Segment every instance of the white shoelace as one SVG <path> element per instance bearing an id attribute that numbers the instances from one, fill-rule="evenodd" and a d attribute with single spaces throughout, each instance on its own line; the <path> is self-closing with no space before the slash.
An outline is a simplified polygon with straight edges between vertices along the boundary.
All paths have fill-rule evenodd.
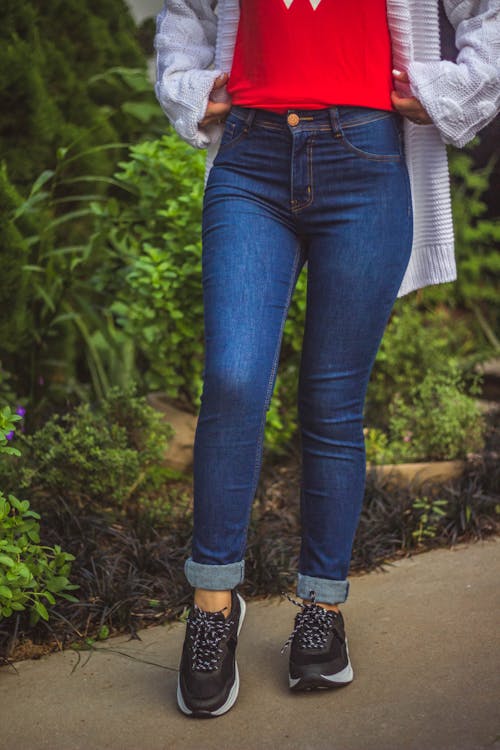
<path id="1" fill-rule="evenodd" d="M 229 619 L 222 614 L 226 608 L 217 612 L 207 612 L 194 605 L 194 613 L 188 622 L 188 635 L 192 649 L 192 667 L 193 671 L 209 672 L 218 669 L 223 650 L 220 643 L 228 633 L 231 626 Z"/>
<path id="2" fill-rule="evenodd" d="M 283 594 L 288 600 L 296 606 L 300 607 L 302 611 L 296 615 L 294 628 L 281 650 L 282 655 L 292 642 L 296 635 L 298 639 L 298 644 L 300 648 L 318 649 L 324 647 L 334 620 L 338 616 L 336 612 L 325 609 L 315 603 L 315 599 L 314 592 L 311 592 L 311 604 L 304 604 L 296 601 L 287 594 Z"/>

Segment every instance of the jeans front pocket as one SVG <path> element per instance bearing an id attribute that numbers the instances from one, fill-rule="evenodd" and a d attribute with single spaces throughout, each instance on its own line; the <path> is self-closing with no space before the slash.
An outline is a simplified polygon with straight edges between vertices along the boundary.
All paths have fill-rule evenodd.
<path id="1" fill-rule="evenodd" d="M 339 108 L 340 112 L 337 121 L 337 132 L 336 136 L 350 152 L 363 158 L 378 161 L 398 161 L 403 158 L 402 145 L 397 114 L 387 111 L 364 108 L 344 108 Z"/>
<path id="2" fill-rule="evenodd" d="M 234 114 L 230 112 L 227 118 L 218 151 L 220 153 L 227 151 L 246 136 L 249 130 L 249 126 L 247 122 L 238 117 Z"/>

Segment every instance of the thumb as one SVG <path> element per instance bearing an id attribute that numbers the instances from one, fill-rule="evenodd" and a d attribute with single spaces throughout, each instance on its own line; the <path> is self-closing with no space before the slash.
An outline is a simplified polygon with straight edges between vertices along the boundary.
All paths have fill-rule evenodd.
<path id="1" fill-rule="evenodd" d="M 409 83 L 409 78 L 407 73 L 405 72 L 400 71 L 396 69 L 393 69 L 392 72 L 393 77 L 397 80 L 402 83 Z"/>
<path id="2" fill-rule="evenodd" d="M 223 73 L 217 77 L 214 82 L 213 86 L 213 90 L 216 90 L 222 88 L 227 82 L 228 78 L 228 74 L 227 73 Z"/>

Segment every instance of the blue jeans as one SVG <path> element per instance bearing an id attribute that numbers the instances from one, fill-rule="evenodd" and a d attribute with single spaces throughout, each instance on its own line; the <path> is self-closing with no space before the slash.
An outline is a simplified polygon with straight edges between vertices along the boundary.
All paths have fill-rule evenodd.
<path id="1" fill-rule="evenodd" d="M 202 269 L 206 345 L 203 395 L 194 445 L 194 524 L 192 552 L 184 567 L 190 585 L 213 590 L 231 589 L 243 581 L 247 530 L 261 466 L 264 427 L 276 376 L 283 330 L 296 280 L 306 260 L 308 269 L 306 315 L 298 389 L 298 404 L 302 451 L 301 516 L 302 538 L 296 595 L 307 599 L 314 590 L 318 602 L 335 603 L 346 601 L 349 588 L 347 578 L 353 541 L 364 497 L 366 462 L 363 428 L 363 407 L 372 366 L 409 260 L 412 241 L 412 205 L 398 114 L 360 107 L 335 107 L 319 110 L 289 110 L 295 117 L 234 106 L 227 120 L 219 152 L 209 176 L 204 199 Z"/>

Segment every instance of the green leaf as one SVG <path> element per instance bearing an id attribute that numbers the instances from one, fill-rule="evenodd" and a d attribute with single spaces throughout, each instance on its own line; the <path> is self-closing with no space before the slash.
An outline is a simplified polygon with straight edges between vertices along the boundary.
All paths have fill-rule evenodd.
<path id="1" fill-rule="evenodd" d="M 1 542 L 0 540 L 1 549 L 5 551 L 6 552 L 10 552 L 16 554 L 22 553 L 21 552 L 21 548 L 17 545 L 11 544 L 7 541 L 6 540 L 2 540 Z"/>
<path id="2" fill-rule="evenodd" d="M 12 599 L 12 593 L 11 589 L 4 586 L 0 585 L 0 596 L 4 596 L 3 597 L 8 599 Z"/>
<path id="3" fill-rule="evenodd" d="M 99 640 L 104 640 L 108 638 L 110 633 L 109 628 L 107 625 L 102 625 L 98 633 L 98 636 Z"/>
<path id="4" fill-rule="evenodd" d="M 54 592 L 57 592 L 65 588 L 69 582 L 69 578 L 62 576 L 56 576 L 49 579 L 46 584 L 49 589 Z"/>
<path id="5" fill-rule="evenodd" d="M 55 597 L 50 593 L 51 592 L 46 590 L 41 593 L 41 595 L 45 597 L 50 604 L 53 605 L 55 604 Z"/>
<path id="6" fill-rule="evenodd" d="M 34 604 L 34 608 L 39 615 L 45 620 L 48 621 L 49 617 L 48 611 L 47 610 L 45 606 L 39 600 L 35 600 Z"/>
<path id="7" fill-rule="evenodd" d="M 8 555 L 0 554 L 0 564 L 2 564 L 9 568 L 12 568 L 15 564 L 11 557 L 6 556 Z"/>
<path id="8" fill-rule="evenodd" d="M 80 600 L 76 597 L 72 595 L 65 593 L 61 592 L 60 591 L 59 596 L 71 602 L 75 603 L 79 603 Z"/>
<path id="9" fill-rule="evenodd" d="M 55 174 L 53 170 L 44 170 L 38 177 L 33 184 L 30 191 L 30 197 L 38 193 L 42 186 L 46 184 Z"/>
<path id="10" fill-rule="evenodd" d="M 20 456 L 21 452 L 17 449 L 13 447 L 1 447 L 1 452 L 7 455 L 11 455 Z"/>
<path id="11" fill-rule="evenodd" d="M 33 575 L 27 565 L 23 563 L 16 563 L 15 566 L 15 570 L 19 576 L 27 580 L 30 580 L 33 576 Z"/>

